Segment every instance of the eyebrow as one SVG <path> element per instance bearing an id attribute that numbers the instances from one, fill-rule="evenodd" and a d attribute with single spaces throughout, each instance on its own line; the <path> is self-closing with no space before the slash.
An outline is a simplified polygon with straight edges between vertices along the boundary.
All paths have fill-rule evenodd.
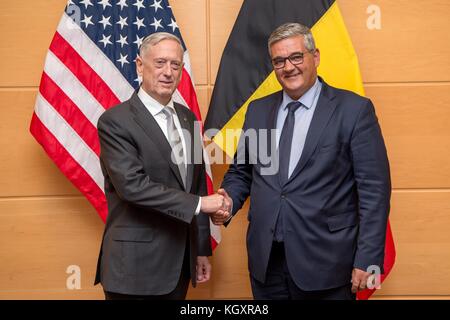
<path id="1" fill-rule="evenodd" d="M 282 58 L 284 59 L 296 54 L 298 54 L 302 55 L 304 53 L 300 51 L 296 52 L 294 52 L 287 56 L 277 56 L 271 59 L 274 60 L 278 58 Z"/>

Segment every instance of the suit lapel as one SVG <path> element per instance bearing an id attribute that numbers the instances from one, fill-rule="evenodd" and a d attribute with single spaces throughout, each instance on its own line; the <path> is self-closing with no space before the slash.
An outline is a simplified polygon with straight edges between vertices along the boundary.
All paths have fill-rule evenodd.
<path id="1" fill-rule="evenodd" d="M 141 101 L 135 92 L 130 100 L 132 108 L 136 115 L 134 119 L 144 131 L 147 135 L 158 147 L 161 153 L 166 160 L 181 186 L 184 187 L 182 179 L 179 170 L 177 166 L 171 159 L 171 153 L 172 151 L 168 141 L 158 124 L 154 118 L 146 108 Z"/>
<path id="2" fill-rule="evenodd" d="M 322 88 L 316 108 L 307 134 L 303 151 L 299 160 L 293 172 L 287 182 L 288 183 L 300 173 L 314 152 L 321 136 L 329 121 L 336 107 L 336 105 L 333 100 L 334 96 L 331 91 L 331 89 L 322 79 Z"/>

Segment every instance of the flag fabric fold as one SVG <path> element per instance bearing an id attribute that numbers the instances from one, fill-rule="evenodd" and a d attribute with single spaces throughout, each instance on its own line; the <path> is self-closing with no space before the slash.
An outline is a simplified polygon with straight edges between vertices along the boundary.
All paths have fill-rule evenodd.
<path id="1" fill-rule="evenodd" d="M 190 109 L 201 122 L 199 107 L 192 78 L 189 55 L 168 1 L 164 0 L 113 1 L 69 0 L 49 47 L 30 125 L 30 132 L 41 145 L 51 159 L 68 179 L 72 182 L 94 207 L 104 222 L 108 212 L 104 189 L 104 183 L 99 161 L 100 149 L 97 133 L 97 120 L 104 111 L 128 99 L 140 84 L 136 71 L 135 62 L 139 47 L 145 37 L 151 33 L 164 31 L 176 35 L 183 43 L 185 65 L 180 83 L 174 95 L 174 100 Z M 211 240 L 213 248 L 220 242 L 220 229 L 211 223 Z M 211 169 L 207 166 L 207 176 L 208 192 L 213 193 Z"/>
<path id="2" fill-rule="evenodd" d="M 213 141 L 231 158 L 235 153 L 239 137 L 235 132 L 242 128 L 247 108 L 250 102 L 282 89 L 273 72 L 267 45 L 267 41 L 272 31 L 281 24 L 289 22 L 298 22 L 307 26 L 311 29 L 321 54 L 321 62 L 318 72 L 330 85 L 349 90 L 364 96 L 364 91 L 360 73 L 358 60 L 336 1 L 332 0 L 244 0 L 222 56 L 205 124 L 205 129 L 219 129 L 218 133 L 213 137 Z M 388 222 L 386 241 L 384 267 L 385 273 L 380 277 L 383 281 L 392 268 L 395 260 L 395 248 L 391 230 Z M 358 293 L 358 299 L 368 299 L 375 290 L 366 290 Z M 232 138 L 227 137 L 228 128 L 233 134 Z"/>

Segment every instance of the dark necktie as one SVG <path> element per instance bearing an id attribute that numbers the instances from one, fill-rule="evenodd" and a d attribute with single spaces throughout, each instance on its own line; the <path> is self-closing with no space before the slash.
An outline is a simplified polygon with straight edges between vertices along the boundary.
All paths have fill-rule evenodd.
<path id="1" fill-rule="evenodd" d="M 286 183 L 289 177 L 289 170 L 291 149 L 292 145 L 293 133 L 295 125 L 295 113 L 298 108 L 302 106 L 301 102 L 296 101 L 292 101 L 287 106 L 288 110 L 288 114 L 285 120 L 283 128 L 281 134 L 279 144 L 279 173 L 280 181 L 282 185 Z"/>
<path id="2" fill-rule="evenodd" d="M 286 183 L 289 177 L 289 173 L 290 157 L 292 144 L 293 134 L 295 123 L 295 112 L 302 104 L 297 101 L 292 101 L 287 106 L 288 110 L 288 114 L 285 120 L 280 138 L 278 151 L 279 161 L 279 174 L 280 182 L 282 186 Z M 284 230 L 283 225 L 283 205 L 281 205 L 276 224 L 275 231 L 275 241 L 279 242 L 283 242 L 284 238 L 283 231 Z"/>
<path id="3" fill-rule="evenodd" d="M 183 183 L 183 184 L 186 189 L 186 176 L 187 172 L 184 161 L 184 151 L 182 147 L 182 143 L 181 138 L 177 129 L 174 122 L 173 115 L 174 111 L 166 106 L 162 111 L 166 115 L 167 123 L 167 130 L 169 143 L 172 149 L 172 156 L 174 156 L 177 162 L 176 163 L 178 166 L 179 170 Z M 175 150 L 179 151 L 177 154 Z"/>

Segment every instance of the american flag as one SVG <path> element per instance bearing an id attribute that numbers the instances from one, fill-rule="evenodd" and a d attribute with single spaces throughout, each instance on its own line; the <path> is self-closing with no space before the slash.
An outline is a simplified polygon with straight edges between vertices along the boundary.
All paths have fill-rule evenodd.
<path id="1" fill-rule="evenodd" d="M 97 121 L 104 111 L 128 99 L 140 84 L 136 71 L 135 62 L 139 47 L 145 37 L 151 33 L 164 31 L 176 35 L 183 43 L 185 64 L 181 81 L 174 95 L 175 101 L 191 109 L 200 122 L 201 117 L 192 79 L 189 56 L 170 6 L 167 0 L 69 0 L 58 26 L 48 51 L 32 118 L 30 128 L 32 134 L 63 173 L 80 191 L 95 208 L 104 222 L 108 212 L 104 189 L 104 181 L 99 162 L 100 147 L 97 132 Z M 211 237 L 213 248 L 220 242 L 220 229 L 211 223 Z M 213 193 L 211 169 L 207 166 L 208 193 Z"/>

